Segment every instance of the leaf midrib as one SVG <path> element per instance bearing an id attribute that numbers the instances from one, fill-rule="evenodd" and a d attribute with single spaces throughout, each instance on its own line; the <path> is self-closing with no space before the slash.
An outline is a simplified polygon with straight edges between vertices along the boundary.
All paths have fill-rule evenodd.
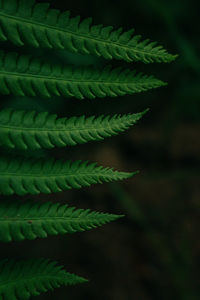
<path id="1" fill-rule="evenodd" d="M 3 222 L 14 222 L 12 221 L 19 222 L 26 222 L 31 220 L 32 221 L 49 221 L 47 220 L 54 222 L 54 220 L 60 220 L 64 222 L 71 222 L 78 223 L 82 221 L 96 221 L 98 217 L 98 220 L 104 218 L 104 216 L 101 217 L 103 218 L 99 218 L 99 216 L 95 216 L 91 217 L 92 216 L 80 217 L 82 216 L 74 217 L 69 217 L 65 216 L 61 217 L 53 215 L 52 216 L 44 217 L 43 216 L 39 217 L 31 217 L 33 216 L 28 217 L 24 217 L 22 216 L 20 220 L 20 217 L 9 217 L 11 216 L 0 217 L 0 223 Z"/>
<path id="2" fill-rule="evenodd" d="M 101 173 L 95 173 L 98 171 L 94 170 L 93 172 L 81 172 L 81 174 L 79 170 L 74 171 L 78 173 L 74 174 L 68 173 L 64 173 L 60 174 L 59 172 L 57 173 L 50 173 L 46 174 L 32 173 L 33 174 L 27 173 L 23 173 L 19 174 L 15 173 L 6 173 L 0 174 L 0 178 L 3 177 L 13 176 L 14 177 L 33 177 L 34 180 L 35 178 L 35 176 L 45 178 L 45 179 L 51 177 L 64 177 L 68 176 L 73 177 L 88 176 L 97 177 L 104 176 L 113 178 L 113 176 L 117 175 L 119 176 L 127 174 L 125 175 L 127 175 L 130 173 L 114 171 L 108 170 Z M 105 172 L 110 172 L 110 174 L 108 173 Z"/>
<path id="3" fill-rule="evenodd" d="M 134 120 L 125 120 L 127 121 L 126 124 L 122 121 L 121 123 L 117 122 L 118 118 L 117 120 L 116 118 L 116 122 L 112 121 L 108 124 L 107 125 L 95 124 L 99 127 L 89 126 L 85 125 L 85 124 L 81 127 L 72 127 L 67 128 L 67 126 L 71 126 L 69 125 L 61 125 L 66 127 L 65 128 L 58 128 L 54 129 L 54 127 L 50 128 L 32 127 L 26 127 L 22 125 L 18 125 L 22 127 L 19 127 L 11 125 L 6 125 L 0 124 L 0 128 L 11 129 L 13 129 L 19 131 L 26 131 L 45 132 L 69 132 L 69 135 L 73 130 L 73 132 L 76 131 L 94 131 L 98 133 L 98 134 L 102 132 L 100 131 L 113 130 L 111 131 L 115 130 L 114 126 L 116 125 L 121 126 L 125 126 L 125 127 L 133 125 L 133 124 L 138 121 Z M 117 131 L 123 131 L 123 128 L 117 128 Z M 59 124 L 55 126 L 60 126 Z"/>
<path id="4" fill-rule="evenodd" d="M 2 71 L 1 69 L 0 74 L 12 77 L 29 77 L 38 79 L 58 81 L 71 82 L 75 84 L 81 83 L 84 84 L 91 83 L 111 85 L 115 85 L 113 84 L 119 85 L 136 84 L 136 82 L 138 87 L 138 84 L 151 84 L 156 82 L 161 83 L 163 82 L 159 79 L 146 77 L 147 78 L 142 77 L 138 78 L 133 76 L 133 79 L 136 81 L 118 81 L 112 80 L 114 81 L 101 80 L 95 79 L 97 80 L 92 80 L 76 79 L 70 78 L 66 79 L 61 77 L 55 77 L 47 75 L 41 75 L 28 73 L 24 73 L 18 72 L 20 73 L 5 71 Z M 141 80 L 141 83 L 139 82 L 140 83 L 137 82 Z"/>

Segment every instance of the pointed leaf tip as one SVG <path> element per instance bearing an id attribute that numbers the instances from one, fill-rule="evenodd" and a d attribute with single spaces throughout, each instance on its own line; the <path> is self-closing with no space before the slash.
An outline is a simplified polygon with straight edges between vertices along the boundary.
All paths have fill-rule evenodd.
<path id="1" fill-rule="evenodd" d="M 127 178 L 130 178 L 140 173 L 138 172 L 140 171 L 133 171 L 135 172 L 125 173 L 127 174 Z"/>
<path id="2" fill-rule="evenodd" d="M 141 172 L 138 170 L 134 172 L 132 172 L 132 176 L 139 174 Z"/>
<path id="3" fill-rule="evenodd" d="M 146 114 L 149 110 L 150 112 L 150 108 L 148 108 L 144 110 L 143 113 L 144 114 Z"/>

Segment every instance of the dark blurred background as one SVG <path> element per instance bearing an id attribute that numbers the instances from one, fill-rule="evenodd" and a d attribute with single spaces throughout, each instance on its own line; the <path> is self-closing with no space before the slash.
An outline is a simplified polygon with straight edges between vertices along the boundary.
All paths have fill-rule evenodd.
<path id="1" fill-rule="evenodd" d="M 65 266 L 68 271 L 76 273 L 90 279 L 89 284 L 61 289 L 41 295 L 38 299 L 62 299 L 149 300 L 166 299 L 187 300 L 200 299 L 200 265 L 199 261 L 200 245 L 199 237 L 200 225 L 200 182 L 199 178 L 200 144 L 200 77 L 199 2 L 183 0 L 128 0 L 120 1 L 92 0 L 80 0 L 66 1 L 51 1 L 52 7 L 71 10 L 73 15 L 79 14 L 83 17 L 93 16 L 95 24 L 101 23 L 118 27 L 123 26 L 125 30 L 135 27 L 136 33 L 159 42 L 172 53 L 179 54 L 179 58 L 172 64 L 152 64 L 132 63 L 127 67 L 150 74 L 170 83 L 167 87 L 115 99 L 80 100 L 59 98 L 48 99 L 1 97 L 1 107 L 54 112 L 61 116 L 125 113 L 133 113 L 141 111 L 149 106 L 150 110 L 141 121 L 127 132 L 101 142 L 90 143 L 76 147 L 30 153 L 36 156 L 53 156 L 64 159 L 80 159 L 96 161 L 100 164 L 127 171 L 140 170 L 140 174 L 122 183 L 106 184 L 47 196 L 31 197 L 35 201 L 58 201 L 79 207 L 114 213 L 124 213 L 126 217 L 116 222 L 92 231 L 66 236 L 53 237 L 20 243 L 0 244 L 0 257 L 47 257 L 58 261 Z M 79 65 L 95 64 L 100 66 L 110 62 L 92 57 L 72 54 L 65 51 L 51 51 L 43 49 L 36 52 L 34 48 L 34 54 L 55 62 L 72 63 Z M 125 62 L 113 61 L 113 65 L 127 66 Z M 19 50 L 7 43 L 1 47 Z M 27 47 L 19 51 L 25 53 L 33 51 Z"/>

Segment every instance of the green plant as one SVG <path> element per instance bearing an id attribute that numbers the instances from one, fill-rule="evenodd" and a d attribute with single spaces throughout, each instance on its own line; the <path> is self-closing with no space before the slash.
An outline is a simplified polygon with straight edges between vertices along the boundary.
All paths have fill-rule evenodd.
<path id="1" fill-rule="evenodd" d="M 76 53 L 91 54 L 108 59 L 117 59 L 129 62 L 136 61 L 141 61 L 145 63 L 158 62 L 169 62 L 174 60 L 176 56 L 168 53 L 161 46 L 157 46 L 148 40 L 141 41 L 139 36 L 133 36 L 133 30 L 122 33 L 122 29 L 115 30 L 111 27 L 104 27 L 100 25 L 91 25 L 91 19 L 80 21 L 80 17 L 70 18 L 69 12 L 62 12 L 49 8 L 49 4 L 43 3 L 36 4 L 33 0 L 1 0 L 0 5 L 0 41 L 9 41 L 18 46 L 29 45 L 36 48 L 41 47 L 60 49 L 65 49 Z M 49 64 L 29 55 L 21 55 L 17 53 L 0 51 L 0 93 L 4 95 L 50 97 L 54 96 L 75 97 L 79 99 L 111 96 L 115 97 L 144 91 L 166 85 L 161 80 L 125 69 L 108 66 L 100 70 L 92 67 L 81 67 L 63 66 L 58 63 Z M 126 130 L 137 122 L 147 111 L 135 114 L 92 117 L 83 117 L 59 118 L 46 112 L 38 113 L 34 111 L 16 111 L 11 108 L 0 111 L 0 146 L 6 149 L 35 150 L 48 148 L 72 146 L 90 141 L 102 140 Z M 20 156 L 10 158 L 5 156 L 0 158 L 0 195 L 21 195 L 59 192 L 73 188 L 79 188 L 93 184 L 125 179 L 137 174 L 116 171 L 96 165 L 96 163 L 64 161 L 46 158 L 41 159 L 25 158 L 25 153 L 21 152 Z M 100 226 L 123 216 L 119 215 L 98 213 L 58 204 L 48 203 L 37 204 L 30 201 L 18 203 L 2 199 L 0 205 L 0 241 L 4 242 L 19 241 L 26 239 L 44 238 L 49 235 L 64 234 L 87 230 Z M 43 259 L 39 260 L 23 261 L 5 260 L 0 263 L 0 299 L 27 299 L 31 296 L 58 286 L 78 283 L 86 281 L 75 275 L 67 273 L 53 263 Z"/>

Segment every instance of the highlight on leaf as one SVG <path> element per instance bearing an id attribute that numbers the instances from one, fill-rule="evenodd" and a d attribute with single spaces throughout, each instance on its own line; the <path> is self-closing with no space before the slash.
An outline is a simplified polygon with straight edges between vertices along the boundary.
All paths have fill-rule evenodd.
<path id="1" fill-rule="evenodd" d="M 1 261 L 0 262 L 0 299 L 11 300 L 24 300 L 28 299 L 32 296 L 39 296 L 42 292 L 46 292 L 49 290 L 53 290 L 61 286 L 73 285 L 87 282 L 87 280 L 83 278 L 65 271 L 62 266 L 58 266 L 56 262 L 45 259 L 14 260 L 6 259 Z"/>
<path id="2" fill-rule="evenodd" d="M 128 69 L 117 68 L 113 69 L 110 65 L 101 69 L 96 69 L 92 67 L 83 67 L 67 66 L 59 64 L 50 64 L 32 56 L 18 54 L 13 52 L 7 53 L 0 51 L 0 93 L 7 95 L 12 94 L 18 96 L 36 96 L 49 97 L 54 96 L 75 97 L 79 99 L 89 98 L 89 99 L 108 97 L 114 97 L 141 92 L 167 85 L 164 82 L 151 76 L 144 75 Z"/>
<path id="3" fill-rule="evenodd" d="M 114 31 L 112 26 L 92 25 L 92 19 L 90 18 L 80 21 L 80 17 L 70 17 L 70 11 L 62 12 L 55 9 L 50 9 L 48 3 L 37 3 L 33 0 L 0 0 L 0 40 L 5 41 L 9 40 L 18 46 L 22 46 L 26 44 L 36 48 L 41 47 L 61 49 L 67 49 L 75 53 L 79 52 L 85 54 L 92 54 L 99 57 L 102 56 L 107 59 L 113 59 L 113 58 L 130 62 L 135 61 L 141 61 L 145 63 L 158 62 L 172 62 L 176 57 L 176 55 L 171 55 L 161 46 L 157 46 L 155 42 L 151 42 L 147 39 L 142 41 L 140 35 L 134 35 L 133 29 L 123 33 L 122 27 Z"/>
<path id="4" fill-rule="evenodd" d="M 21 241 L 27 239 L 32 240 L 38 238 L 45 238 L 49 235 L 67 234 L 70 233 L 81 232 L 95 228 L 123 217 L 122 215 L 117 215 L 105 213 L 100 213 L 95 211 L 80 209 L 66 205 L 61 205 L 57 203 L 54 204 L 50 202 L 42 204 L 34 203 L 29 201 L 25 203 L 9 202 L 0 202 L 0 241 L 4 242 L 17 241 Z"/>
<path id="5" fill-rule="evenodd" d="M 48 148 L 70 146 L 86 143 L 89 141 L 94 141 L 103 140 L 104 138 L 113 136 L 128 129 L 128 128 L 136 123 L 148 110 L 148 109 L 143 112 L 134 114 L 107 116 L 100 116 L 95 118 L 95 116 L 84 118 L 86 116 L 66 118 L 57 118 L 57 115 L 51 115 L 46 112 L 38 113 L 34 111 L 15 111 L 11 109 L 6 109 L 1 111 L 0 112 L 0 145 L 5 147 L 23 149 L 23 150 L 30 149 L 34 150 L 44 148 Z"/>
<path id="6" fill-rule="evenodd" d="M 88 164 L 88 162 L 76 161 L 75 162 L 50 159 L 51 160 L 45 159 L 36 159 L 16 158 L 11 160 L 5 157 L 0 157 L 0 194 L 7 195 L 17 194 L 19 195 L 34 194 L 59 192 L 74 188 L 79 189 L 82 187 L 88 187 L 93 184 L 121 180 L 129 178 L 138 173 L 137 171 L 132 173 L 115 171 L 111 168 L 105 168 L 94 163 Z"/>

